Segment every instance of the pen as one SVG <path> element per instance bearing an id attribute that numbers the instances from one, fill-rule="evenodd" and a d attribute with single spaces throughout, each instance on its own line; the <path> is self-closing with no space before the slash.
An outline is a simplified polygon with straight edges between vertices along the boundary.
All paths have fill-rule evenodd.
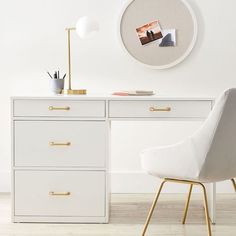
<path id="1" fill-rule="evenodd" d="M 52 78 L 51 74 L 48 72 L 47 72 L 50 77 Z"/>
<path id="2" fill-rule="evenodd" d="M 63 77 L 63 80 L 66 76 L 66 73 Z"/>

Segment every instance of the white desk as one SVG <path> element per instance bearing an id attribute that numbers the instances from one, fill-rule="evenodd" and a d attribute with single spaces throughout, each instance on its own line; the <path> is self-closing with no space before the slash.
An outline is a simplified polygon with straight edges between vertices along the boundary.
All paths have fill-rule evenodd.
<path id="1" fill-rule="evenodd" d="M 205 119 L 212 108 L 213 104 L 213 98 L 194 98 L 158 97 L 154 96 L 144 97 L 91 96 L 58 96 L 48 97 L 12 97 L 12 197 L 12 222 L 73 222 L 106 223 L 109 219 L 109 174 L 110 138 L 110 122 L 114 120 L 189 120 L 198 120 Z M 213 223 L 215 220 L 215 184 L 209 186 L 210 211 Z"/>

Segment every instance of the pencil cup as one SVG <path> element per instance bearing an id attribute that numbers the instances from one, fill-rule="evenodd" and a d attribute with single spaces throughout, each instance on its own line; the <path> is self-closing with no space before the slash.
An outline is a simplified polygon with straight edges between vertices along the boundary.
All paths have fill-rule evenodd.
<path id="1" fill-rule="evenodd" d="M 50 88 L 52 93 L 55 94 L 60 94 L 61 92 L 64 88 L 64 79 L 50 79 Z"/>

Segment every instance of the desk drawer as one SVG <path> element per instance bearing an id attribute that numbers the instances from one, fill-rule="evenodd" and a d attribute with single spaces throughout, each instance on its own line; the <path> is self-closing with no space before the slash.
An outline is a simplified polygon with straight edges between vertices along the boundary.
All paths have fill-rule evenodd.
<path id="1" fill-rule="evenodd" d="M 79 101 L 67 100 L 69 101 L 63 100 L 48 100 L 33 99 L 29 100 L 14 100 L 14 109 L 13 116 L 30 116 L 35 117 L 33 116 L 52 117 L 105 117 L 105 101 Z"/>
<path id="2" fill-rule="evenodd" d="M 15 171 L 15 215 L 18 216 L 88 216 L 90 217 L 95 216 L 105 216 L 105 172 L 101 171 Z"/>
<path id="3" fill-rule="evenodd" d="M 176 117 L 181 118 L 204 118 L 208 115 L 211 110 L 211 101 L 171 101 L 173 100 L 167 101 L 153 101 L 109 101 L 109 117 L 114 118 L 137 118 L 135 117 L 142 118 L 153 118 L 157 117 L 174 118 Z"/>
<path id="4" fill-rule="evenodd" d="M 14 139 L 14 160 L 15 166 L 53 166 L 58 167 L 62 166 L 73 167 L 105 167 L 105 163 L 107 142 L 107 132 L 106 123 L 103 121 L 15 121 L 14 124 L 15 128 Z"/>

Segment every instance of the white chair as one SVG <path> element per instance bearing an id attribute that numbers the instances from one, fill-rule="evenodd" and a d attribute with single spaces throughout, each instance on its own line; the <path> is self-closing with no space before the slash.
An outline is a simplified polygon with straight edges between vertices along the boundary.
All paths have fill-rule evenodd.
<path id="1" fill-rule="evenodd" d="M 211 236 L 211 227 L 209 217 L 206 188 L 205 188 L 204 183 L 211 183 L 231 179 L 236 191 L 236 185 L 233 178 L 236 177 L 236 88 L 225 90 L 216 102 L 208 117 L 200 128 L 191 136 L 176 144 L 172 145 L 150 148 L 141 152 L 141 163 L 144 170 L 149 174 L 163 179 L 163 180 L 152 205 L 143 230 L 142 236 L 144 236 L 163 186 L 167 182 L 172 182 L 188 184 L 191 186 L 190 187 L 182 223 L 185 224 L 189 203 L 192 191 L 193 185 L 198 185 L 202 187 L 204 195 L 205 213 L 208 230 L 208 235 Z"/>

